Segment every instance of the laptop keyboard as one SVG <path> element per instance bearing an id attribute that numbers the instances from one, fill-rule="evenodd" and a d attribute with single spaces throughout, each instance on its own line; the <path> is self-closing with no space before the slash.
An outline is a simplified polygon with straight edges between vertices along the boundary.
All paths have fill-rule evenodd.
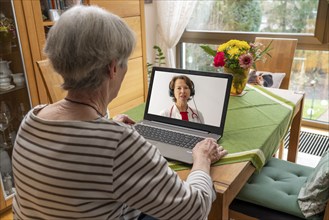
<path id="1" fill-rule="evenodd" d="M 204 138 L 191 135 L 184 134 L 167 130 L 153 127 L 140 124 L 137 124 L 135 127 L 138 132 L 143 136 L 148 139 L 149 139 L 162 142 L 181 147 L 192 149 L 196 144 L 197 143 L 204 139 Z"/>

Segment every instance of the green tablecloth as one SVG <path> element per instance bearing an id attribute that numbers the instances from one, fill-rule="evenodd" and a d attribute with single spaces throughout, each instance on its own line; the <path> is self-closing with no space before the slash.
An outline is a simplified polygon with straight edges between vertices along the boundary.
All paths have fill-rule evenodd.
<path id="1" fill-rule="evenodd" d="M 294 105 L 280 97 L 277 96 L 265 89 L 257 86 L 249 86 L 244 90 L 248 92 L 240 97 L 231 96 L 229 102 L 227 115 L 223 137 L 218 143 L 228 150 L 229 154 L 214 164 L 214 165 L 226 164 L 245 161 L 250 161 L 258 170 L 263 167 L 267 160 L 276 152 L 280 142 L 284 137 L 291 122 Z M 125 113 L 138 122 L 143 118 L 145 103 L 130 110 Z M 177 170 L 188 169 L 190 166 L 177 162 L 170 162 L 171 169 Z"/>

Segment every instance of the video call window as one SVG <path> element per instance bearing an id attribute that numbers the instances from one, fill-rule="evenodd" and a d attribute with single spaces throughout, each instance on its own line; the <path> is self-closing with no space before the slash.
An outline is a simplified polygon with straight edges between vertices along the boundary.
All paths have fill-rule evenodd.
<path id="1" fill-rule="evenodd" d="M 223 111 L 227 80 L 226 78 L 219 78 L 215 77 L 176 73 L 160 71 L 156 71 L 154 74 L 153 83 L 150 87 L 152 89 L 149 103 L 148 114 L 151 114 L 159 116 L 168 117 L 174 118 L 174 107 L 175 103 L 173 100 L 173 94 L 169 84 L 175 76 L 187 76 L 192 82 L 194 86 L 193 92 L 191 98 L 187 103 L 193 112 L 190 116 L 190 121 L 218 127 L 220 126 Z M 166 110 L 167 114 L 163 114 Z"/>

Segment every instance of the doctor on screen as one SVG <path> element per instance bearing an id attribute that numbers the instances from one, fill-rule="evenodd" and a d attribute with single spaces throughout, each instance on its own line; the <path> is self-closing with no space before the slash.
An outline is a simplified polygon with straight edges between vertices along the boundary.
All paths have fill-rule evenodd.
<path id="1" fill-rule="evenodd" d="M 188 121 L 200 123 L 205 123 L 202 114 L 198 110 L 193 108 L 188 105 L 188 101 L 192 99 L 195 94 L 195 90 L 193 81 L 189 77 L 182 75 L 173 77 L 169 84 L 169 96 L 173 98 L 174 104 L 168 108 L 160 112 L 160 115 L 172 118 Z"/>

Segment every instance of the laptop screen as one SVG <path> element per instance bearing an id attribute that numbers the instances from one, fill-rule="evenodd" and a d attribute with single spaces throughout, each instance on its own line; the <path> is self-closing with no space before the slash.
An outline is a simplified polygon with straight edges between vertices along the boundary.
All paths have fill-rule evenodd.
<path id="1" fill-rule="evenodd" d="M 146 120 L 162 122 L 168 124 L 183 126 L 189 128 L 200 130 L 222 135 L 225 121 L 231 86 L 232 76 L 228 74 L 209 72 L 196 71 L 158 67 L 154 67 L 152 72 L 144 117 Z M 188 107 L 183 112 L 180 107 L 186 103 Z"/>

